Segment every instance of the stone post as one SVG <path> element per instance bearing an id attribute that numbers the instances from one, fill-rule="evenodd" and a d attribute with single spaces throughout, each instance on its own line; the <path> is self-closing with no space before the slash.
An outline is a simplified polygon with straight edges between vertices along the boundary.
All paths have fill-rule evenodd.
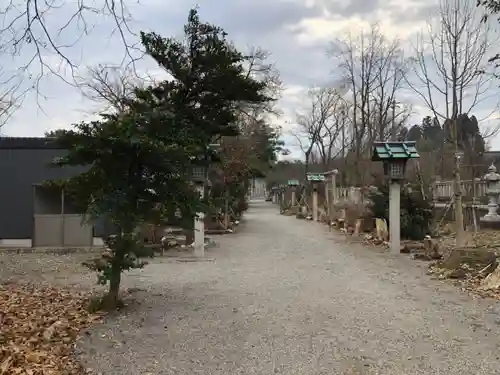
<path id="1" fill-rule="evenodd" d="M 330 186 L 331 182 L 328 173 L 325 173 L 326 179 L 324 183 L 324 191 L 326 203 L 327 211 L 327 212 L 329 216 L 330 208 L 330 204 L 331 200 L 330 191 L 331 191 Z"/>
<path id="2" fill-rule="evenodd" d="M 204 219 L 205 215 L 204 212 L 199 212 L 195 214 L 194 223 L 194 255 L 197 257 L 205 257 L 205 236 Z M 200 195 L 203 200 L 204 197 L 204 187 L 202 186 L 199 190 Z"/>
<path id="3" fill-rule="evenodd" d="M 327 176 L 326 189 L 326 194 L 328 214 L 330 225 L 333 221 L 334 206 L 336 202 L 336 176 L 339 170 L 335 169 L 324 174 Z M 330 228 L 331 230 L 331 225 Z"/>
<path id="4" fill-rule="evenodd" d="M 317 221 L 318 219 L 318 195 L 317 186 L 313 184 L 312 207 L 312 217 L 313 221 Z"/>
<path id="5" fill-rule="evenodd" d="M 296 189 L 293 185 L 291 188 L 291 205 L 293 208 L 296 204 Z"/>
<path id="6" fill-rule="evenodd" d="M 195 256 L 199 257 L 203 257 L 205 254 L 205 241 L 204 214 L 205 213 L 201 212 L 196 215 L 195 219 L 194 228 L 194 252 Z"/>
<path id="7" fill-rule="evenodd" d="M 401 216 L 400 207 L 400 201 L 401 187 L 399 181 L 391 181 L 390 185 L 389 198 L 389 221 L 390 231 L 389 230 L 390 237 L 390 249 L 391 253 L 395 254 L 399 254 L 401 245 L 400 236 L 400 220 Z"/>
<path id="8" fill-rule="evenodd" d="M 332 197 L 333 205 L 337 204 L 338 198 L 336 182 L 336 178 L 339 172 L 336 168 L 335 170 L 332 171 Z"/>
<path id="9" fill-rule="evenodd" d="M 282 186 L 279 192 L 279 200 L 280 212 L 283 212 L 285 204 L 285 192 L 283 187 Z"/>
<path id="10" fill-rule="evenodd" d="M 486 194 L 489 200 L 488 207 L 488 213 L 480 219 L 481 225 L 483 228 L 496 229 L 500 229 L 500 216 L 497 212 L 498 208 L 498 201 L 500 194 L 500 174 L 497 173 L 496 167 L 492 164 L 488 169 L 488 173 L 483 177 L 486 182 Z"/>

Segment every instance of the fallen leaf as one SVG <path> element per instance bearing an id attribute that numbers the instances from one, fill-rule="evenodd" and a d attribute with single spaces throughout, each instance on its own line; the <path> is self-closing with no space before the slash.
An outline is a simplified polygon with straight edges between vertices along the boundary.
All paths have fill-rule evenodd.
<path id="1" fill-rule="evenodd" d="M 84 370 L 71 356 L 74 342 L 80 331 L 101 318 L 97 315 L 88 313 L 86 309 L 89 295 L 71 290 L 23 284 L 0 285 L 0 306 L 2 306 L 2 324 L 0 330 L 1 343 L 0 350 L 0 375 L 13 374 L 44 375 L 85 374 Z"/>

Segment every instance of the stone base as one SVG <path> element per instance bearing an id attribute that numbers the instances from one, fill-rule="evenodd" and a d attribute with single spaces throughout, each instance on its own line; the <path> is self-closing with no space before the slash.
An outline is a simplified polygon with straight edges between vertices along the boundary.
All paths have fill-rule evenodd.
<path id="1" fill-rule="evenodd" d="M 500 230 L 500 215 L 496 215 L 498 216 L 487 216 L 480 218 L 480 227 L 486 229 L 493 229 Z"/>

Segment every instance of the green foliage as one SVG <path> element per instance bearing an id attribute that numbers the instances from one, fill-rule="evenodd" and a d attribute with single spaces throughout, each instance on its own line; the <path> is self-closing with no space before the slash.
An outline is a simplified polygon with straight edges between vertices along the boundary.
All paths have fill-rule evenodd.
<path id="1" fill-rule="evenodd" d="M 450 120 L 446 120 L 442 128 L 437 119 L 427 116 L 423 118 L 421 125 L 415 125 L 410 128 L 406 136 L 407 140 L 420 142 L 418 144 L 426 144 L 430 151 L 442 149 L 444 144 L 453 144 L 454 140 L 453 122 Z M 460 149 L 465 151 L 484 152 L 485 148 L 485 141 L 480 132 L 478 122 L 475 116 L 470 117 L 466 114 L 460 114 L 457 119 L 458 141 L 458 145 Z"/>
<path id="2" fill-rule="evenodd" d="M 64 133 L 65 131 L 65 129 L 55 129 L 57 130 L 47 131 L 45 132 L 44 136 L 48 138 L 55 137 Z"/>
<path id="3" fill-rule="evenodd" d="M 274 128 L 262 119 L 257 121 L 256 121 L 248 136 L 249 142 L 253 147 L 252 151 L 249 156 L 249 161 L 250 177 L 265 177 L 272 167 L 277 161 L 277 156 L 283 149 L 284 143 L 280 138 L 280 128 Z"/>
<path id="4" fill-rule="evenodd" d="M 233 211 L 236 215 L 240 215 L 248 209 L 247 194 L 247 186 L 241 183 L 239 184 L 234 184 L 230 185 L 229 189 L 229 193 L 231 198 L 230 205 Z"/>
<path id="5" fill-rule="evenodd" d="M 269 161 L 276 157 L 275 150 L 279 145 L 278 137 L 279 133 L 273 129 L 262 119 L 243 124 L 241 114 L 244 108 L 263 106 L 275 101 L 268 89 L 268 81 L 254 76 L 247 71 L 248 57 L 239 52 L 227 38 L 227 34 L 219 27 L 201 22 L 196 10 L 191 10 L 185 27 L 183 39 L 164 38 L 155 33 L 141 33 L 141 39 L 147 52 L 151 56 L 172 76 L 172 80 L 164 82 L 153 90 L 146 93 L 138 93 L 137 97 L 152 106 L 175 112 L 176 116 L 186 124 L 186 130 L 198 136 L 194 143 L 201 154 L 206 154 L 209 161 L 220 161 L 220 156 L 212 150 L 207 150 L 206 145 L 213 142 L 220 142 L 220 137 L 243 136 L 246 143 L 252 145 L 252 152 L 247 152 L 245 173 L 239 177 L 242 181 L 250 176 L 266 172 Z M 185 228 L 192 223 L 192 214 L 184 224 Z M 214 201 L 218 202 L 216 195 Z M 182 217 L 187 217 L 183 212 Z"/>
<path id="6" fill-rule="evenodd" d="M 468 151 L 472 151 L 476 153 L 481 153 L 485 151 L 485 141 L 480 132 L 479 125 L 476 117 L 474 116 L 469 117 L 466 113 L 458 116 L 457 120 L 458 138 L 458 145 L 461 150 Z M 444 124 L 443 128 L 447 142 L 453 144 L 454 140 L 453 124 L 451 120 L 447 120 Z"/>
<path id="7" fill-rule="evenodd" d="M 273 99 L 265 94 L 266 82 L 256 80 L 247 74 L 244 66 L 245 58 L 227 39 L 227 34 L 219 27 L 200 21 L 197 10 L 193 9 L 189 14 L 187 23 L 184 28 L 184 39 L 164 38 L 153 32 L 141 34 L 141 40 L 148 54 L 174 78 L 164 82 L 146 95 L 139 95 L 149 102 L 153 101 L 175 112 L 177 118 L 181 119 L 191 131 L 201 131 L 205 137 L 200 137 L 200 146 L 204 147 L 217 136 L 233 136 L 239 133 L 238 125 L 239 115 L 238 109 L 242 106 L 250 104 L 265 103 Z"/>
<path id="8" fill-rule="evenodd" d="M 431 230 L 432 216 L 432 207 L 428 201 L 423 199 L 420 192 L 407 188 L 401 189 L 401 237 L 406 239 L 417 240 L 422 240 L 426 234 L 430 234 Z M 389 224 L 389 188 L 387 184 L 378 184 L 377 190 L 368 194 L 369 198 L 372 202 L 371 211 L 373 217 L 385 219 Z"/>
<path id="9" fill-rule="evenodd" d="M 147 263 L 141 259 L 141 255 L 148 253 L 146 249 L 142 244 L 137 235 L 133 233 L 129 233 L 124 235 L 111 235 L 106 238 L 105 243 L 107 250 L 99 257 L 83 263 L 84 265 L 98 273 L 98 283 L 105 286 L 113 276 L 113 262 L 120 258 L 121 261 L 120 267 L 122 271 L 139 268 L 143 268 Z"/>
<path id="10" fill-rule="evenodd" d="M 85 214 L 92 219 L 105 216 L 122 230 L 115 239 L 109 239 L 109 261 L 98 259 L 88 265 L 99 273 L 99 282 L 104 283 L 109 282 L 108 304 L 110 308 L 118 302 L 118 293 L 122 270 L 144 266 L 136 261 L 143 250 L 140 240 L 134 233 L 139 224 L 157 214 L 159 206 L 162 212 L 168 212 L 179 208 L 184 211 L 196 211 L 201 203 L 186 178 L 190 172 L 190 164 L 191 138 L 181 131 L 176 132 L 170 131 L 158 132 L 162 124 L 171 124 L 170 129 L 179 125 L 170 116 L 159 114 L 147 117 L 147 112 L 139 113 L 130 111 L 119 115 L 107 115 L 99 122 L 82 123 L 75 126 L 74 130 L 59 134 L 55 142 L 68 150 L 67 154 L 54 162 L 58 166 L 89 166 L 88 170 L 63 182 L 65 188 Z"/>
<path id="11" fill-rule="evenodd" d="M 145 114 L 130 112 L 125 114 L 104 116 L 103 121 L 77 124 L 75 129 L 60 135 L 56 140 L 59 145 L 69 150 L 68 154 L 54 162 L 60 166 L 74 166 L 85 165 L 90 167 L 87 171 L 71 178 L 66 182 L 66 187 L 80 205 L 86 208 L 85 212 L 94 218 L 105 215 L 123 229 L 131 230 L 135 229 L 134 225 L 150 215 L 153 207 L 157 204 L 164 205 L 173 202 L 167 209 L 173 210 L 180 204 L 194 209 L 198 202 L 192 188 L 186 183 L 186 177 L 190 172 L 191 139 L 183 132 L 163 131 L 160 137 L 157 130 L 170 120 L 172 130 L 176 121 L 165 116 L 156 116 L 145 121 Z"/>
<path id="12" fill-rule="evenodd" d="M 279 161 L 273 164 L 269 172 L 266 177 L 266 186 L 268 190 L 273 186 L 284 184 L 287 184 L 287 180 L 294 179 L 303 180 L 305 175 L 305 165 L 302 161 L 298 160 L 294 161 Z"/>
<path id="13" fill-rule="evenodd" d="M 428 145 L 429 151 L 437 150 L 441 149 L 445 140 L 445 135 L 443 129 L 436 118 L 432 118 L 429 116 L 427 116 L 422 119 L 422 123 L 419 125 L 415 125 L 410 128 L 405 139 L 409 141 L 415 141 L 419 144 L 424 143 Z"/>
<path id="14" fill-rule="evenodd" d="M 184 39 L 164 38 L 155 33 L 141 33 L 141 40 L 148 54 L 171 75 L 172 79 L 147 88 L 137 89 L 133 98 L 124 102 L 124 110 L 117 114 L 102 115 L 102 120 L 77 124 L 73 130 L 54 132 L 57 144 L 68 150 L 68 154 L 54 162 L 59 166 L 89 166 L 86 172 L 57 183 L 63 185 L 85 214 L 92 219 L 105 216 L 121 229 L 116 237 L 108 239 L 109 254 L 88 265 L 98 272 L 102 283 L 109 282 L 108 302 L 111 306 L 117 303 L 122 270 L 144 266 L 138 259 L 144 249 L 135 233 L 139 224 L 151 220 L 157 222 L 180 211 L 184 225 L 192 227 L 195 213 L 201 211 L 204 206 L 190 181 L 193 165 L 205 165 L 216 156 L 207 146 L 222 136 L 239 135 L 239 107 L 269 102 L 273 99 L 266 95 L 266 82 L 254 79 L 244 69 L 245 58 L 226 38 L 226 33 L 220 28 L 200 21 L 196 10 L 190 10 Z"/>
<path id="15" fill-rule="evenodd" d="M 496 14 L 500 13 L 500 1 L 498 0 L 476 0 L 477 6 L 481 6 L 485 8 L 490 14 Z M 486 14 L 482 20 L 486 20 L 487 15 Z M 497 57 L 498 59 L 498 54 Z"/>

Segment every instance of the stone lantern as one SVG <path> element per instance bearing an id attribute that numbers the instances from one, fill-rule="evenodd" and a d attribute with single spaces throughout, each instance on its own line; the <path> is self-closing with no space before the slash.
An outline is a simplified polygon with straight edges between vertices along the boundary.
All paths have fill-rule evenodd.
<path id="1" fill-rule="evenodd" d="M 372 158 L 372 161 L 382 161 L 384 166 L 384 173 L 390 182 L 389 199 L 389 213 L 390 243 L 391 253 L 400 253 L 400 192 L 401 188 L 400 183 L 405 177 L 407 160 L 420 157 L 416 148 L 416 142 L 399 142 L 391 141 L 389 142 L 375 142 Z"/>
<path id="2" fill-rule="evenodd" d="M 200 192 L 201 197 L 203 198 L 204 189 L 203 189 L 206 177 L 205 176 L 205 167 L 201 166 L 194 166 L 192 169 L 191 181 L 195 184 L 196 190 Z"/>
<path id="3" fill-rule="evenodd" d="M 484 217 L 480 218 L 481 226 L 485 228 L 496 229 L 500 229 L 500 216 L 497 212 L 498 208 L 498 200 L 500 193 L 500 174 L 497 173 L 496 167 L 492 164 L 488 169 L 488 173 L 483 177 L 486 182 L 486 195 L 489 201 L 488 206 L 488 212 Z"/>
<path id="4" fill-rule="evenodd" d="M 194 255 L 200 257 L 204 257 L 204 230 L 205 232 L 204 223 L 204 212 L 199 212 L 195 214 L 194 223 Z M 205 172 L 206 170 L 204 166 L 195 165 L 192 169 L 191 177 L 191 181 L 194 185 L 196 190 L 200 195 L 203 200 L 205 190 L 204 188 L 206 180 Z"/>
<path id="5" fill-rule="evenodd" d="M 300 183 L 299 184 L 299 180 L 295 179 L 290 179 L 292 180 L 288 180 L 287 185 L 288 183 L 288 188 L 291 189 L 291 205 L 292 207 L 295 206 L 296 202 L 296 190 Z"/>
<path id="6" fill-rule="evenodd" d="M 312 208 L 312 219 L 315 221 L 319 220 L 318 219 L 318 193 L 317 189 L 319 183 L 323 183 L 326 179 L 324 175 L 325 174 L 316 174 L 308 173 L 306 177 L 307 177 L 307 181 L 311 183 L 313 188 L 313 194 L 312 199 L 313 197 Z"/>
<path id="7" fill-rule="evenodd" d="M 202 199 L 207 198 L 203 195 L 210 190 L 211 184 L 208 178 L 208 168 L 210 163 L 211 153 L 215 151 L 221 145 L 217 144 L 210 144 L 206 146 L 204 154 L 197 162 L 193 159 L 193 165 L 191 173 L 191 182 L 194 183 L 196 189 L 199 193 Z M 198 257 L 204 257 L 205 253 L 205 212 L 198 212 L 195 217 L 194 226 L 194 255 Z"/>

